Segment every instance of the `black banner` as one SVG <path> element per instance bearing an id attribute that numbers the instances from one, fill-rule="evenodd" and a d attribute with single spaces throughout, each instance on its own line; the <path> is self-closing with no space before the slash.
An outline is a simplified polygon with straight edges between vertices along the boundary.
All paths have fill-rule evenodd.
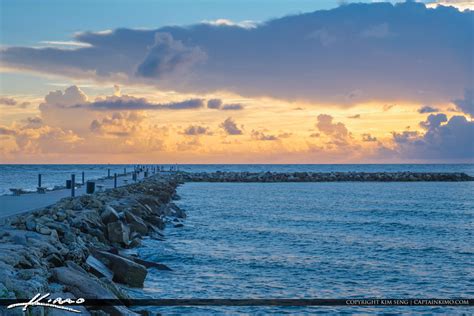
<path id="1" fill-rule="evenodd" d="M 408 299 L 404 298 L 392 299 L 376 298 L 354 299 L 349 299 L 131 299 L 127 300 L 109 299 L 85 299 L 84 303 L 75 305 L 79 306 L 126 306 L 130 307 L 135 306 L 197 306 L 267 306 L 282 307 L 339 306 L 466 306 L 474 306 L 474 299 L 456 298 L 452 299 L 426 298 L 416 299 L 410 298 Z M 7 306 L 12 304 L 27 303 L 29 299 L 0 299 L 0 306 Z M 65 306 L 74 306 L 74 304 L 65 304 Z"/>

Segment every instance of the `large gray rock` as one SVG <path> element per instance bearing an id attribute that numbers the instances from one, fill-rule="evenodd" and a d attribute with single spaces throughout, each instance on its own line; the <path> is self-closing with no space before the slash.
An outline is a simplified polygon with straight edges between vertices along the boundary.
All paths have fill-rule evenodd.
<path id="1" fill-rule="evenodd" d="M 144 235 L 148 233 L 148 228 L 147 226 L 142 219 L 132 213 L 128 211 L 125 211 L 125 217 L 130 226 L 131 231 L 134 232 Z"/>
<path id="2" fill-rule="evenodd" d="M 101 215 L 100 215 L 102 220 L 104 224 L 113 223 L 111 222 L 116 222 L 119 220 L 119 216 L 118 214 L 112 206 L 107 205 Z"/>
<path id="3" fill-rule="evenodd" d="M 132 287 L 142 287 L 147 274 L 146 267 L 133 261 L 123 257 L 117 255 L 102 251 L 93 251 L 94 256 L 100 260 L 114 273 L 113 277 L 113 281 L 126 284 Z"/>
<path id="4" fill-rule="evenodd" d="M 104 277 L 109 280 L 113 280 L 113 273 L 99 260 L 93 256 L 89 255 L 86 260 L 86 262 L 89 266 L 90 267 L 93 274 L 100 278 Z"/>
<path id="5" fill-rule="evenodd" d="M 75 298 L 82 298 L 86 299 L 85 305 L 87 303 L 87 299 L 117 299 L 117 296 L 108 289 L 97 279 L 79 270 L 68 267 L 60 267 L 58 268 L 52 269 L 52 278 L 59 283 L 65 285 L 67 290 L 73 294 Z M 110 306 L 102 308 L 113 315 L 135 315 L 137 314 L 121 306 Z"/>
<path id="6" fill-rule="evenodd" d="M 129 244 L 129 240 L 130 230 L 128 226 L 123 224 L 122 222 L 112 222 L 114 223 L 109 223 L 107 226 L 108 237 L 109 241 L 119 243 L 124 245 L 128 245 Z"/>

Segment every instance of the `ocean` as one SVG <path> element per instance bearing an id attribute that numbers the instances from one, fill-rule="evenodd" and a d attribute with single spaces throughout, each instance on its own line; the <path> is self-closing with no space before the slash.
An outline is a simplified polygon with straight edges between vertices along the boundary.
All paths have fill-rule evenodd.
<path id="1" fill-rule="evenodd" d="M 186 211 L 188 217 L 181 228 L 168 227 L 165 231 L 166 241 L 145 238 L 142 247 L 136 249 L 140 257 L 168 265 L 173 271 L 149 270 L 144 289 L 130 290 L 133 296 L 139 298 L 420 298 L 474 298 L 474 182 L 396 182 L 390 183 L 360 182 L 341 182 L 337 183 L 187 183 L 177 188 L 181 199 L 175 202 Z M 284 314 L 344 313 L 351 314 L 381 313 L 440 314 L 470 314 L 472 308 L 450 307 L 313 307 L 309 308 L 243 307 L 196 307 L 166 308 L 152 307 L 153 310 L 169 315 L 191 312 L 199 314 L 257 314 L 261 312 Z M 181 171 L 362 171 L 371 172 L 388 171 L 465 172 L 474 176 L 474 165 L 179 165 Z M 13 177 L 14 173 L 28 174 L 35 181 L 34 173 L 42 172 L 61 182 L 64 175 L 86 169 L 91 175 L 104 176 L 108 167 L 123 170 L 122 165 L 66 166 L 3 166 L 1 170 L 1 188 L 28 183 L 25 177 Z"/>

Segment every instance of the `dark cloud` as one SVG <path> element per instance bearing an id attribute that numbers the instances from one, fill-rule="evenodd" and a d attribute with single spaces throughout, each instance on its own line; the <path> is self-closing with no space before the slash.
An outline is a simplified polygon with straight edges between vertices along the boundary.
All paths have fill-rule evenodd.
<path id="1" fill-rule="evenodd" d="M 273 135 L 265 134 L 264 132 L 255 130 L 252 130 L 251 135 L 253 139 L 263 141 L 275 141 L 279 139 L 277 136 Z"/>
<path id="2" fill-rule="evenodd" d="M 0 104 L 5 105 L 13 106 L 17 104 L 17 101 L 15 99 L 7 97 L 0 97 Z"/>
<path id="3" fill-rule="evenodd" d="M 202 24 L 184 27 L 165 27 L 154 30 L 119 29 L 109 32 L 77 34 L 74 40 L 90 46 L 76 49 L 12 47 L 3 48 L 0 53 L 1 65 L 75 77 L 95 77 L 100 80 L 129 83 L 144 83 L 167 89 L 188 92 L 208 92 L 226 90 L 249 96 L 267 96 L 291 100 L 299 99 L 337 104 L 352 104 L 369 100 L 408 100 L 426 103 L 450 101 L 461 97 L 464 88 L 474 86 L 472 72 L 473 66 L 472 25 L 474 11 L 460 12 L 454 8 L 442 7 L 428 9 L 422 4 L 411 1 L 404 3 L 349 4 L 333 9 L 285 17 L 268 21 L 250 29 L 235 26 Z"/>
<path id="4" fill-rule="evenodd" d="M 153 47 L 149 51 L 147 56 L 143 62 L 138 66 L 137 73 L 139 76 L 155 78 L 159 78 L 166 75 L 180 73 L 187 70 L 197 63 L 204 61 L 207 55 L 198 47 L 188 47 L 184 45 L 182 41 L 174 40 L 171 34 L 167 33 L 161 33 L 157 32 L 155 35 L 155 42 Z"/>
<path id="5" fill-rule="evenodd" d="M 418 109 L 418 113 L 423 114 L 428 113 L 432 113 L 439 112 L 439 109 L 429 106 L 424 106 Z"/>
<path id="6" fill-rule="evenodd" d="M 22 128 L 33 129 L 39 128 L 43 126 L 43 120 L 41 117 L 35 116 L 37 117 L 28 117 L 26 120 L 26 125 Z"/>
<path id="7" fill-rule="evenodd" d="M 364 133 L 362 136 L 362 141 L 367 142 L 376 142 L 377 140 L 377 138 L 372 136 L 368 133 Z"/>
<path id="8" fill-rule="evenodd" d="M 18 133 L 13 129 L 12 129 L 5 127 L 0 126 L 0 135 L 15 135 Z"/>
<path id="9" fill-rule="evenodd" d="M 237 125 L 233 119 L 229 117 L 223 122 L 219 125 L 222 129 L 223 128 L 228 135 L 239 135 L 243 134 L 243 132 Z"/>
<path id="10" fill-rule="evenodd" d="M 419 123 L 427 132 L 423 134 L 413 131 L 404 131 L 401 133 L 393 133 L 393 139 L 396 145 L 395 153 L 403 158 L 428 160 L 433 159 L 470 160 L 474 159 L 474 144 L 473 140 L 474 134 L 474 122 L 469 121 L 463 116 L 453 116 L 448 120 L 445 114 L 430 114 L 426 121 Z"/>
<path id="11" fill-rule="evenodd" d="M 221 99 L 211 99 L 207 101 L 207 107 L 211 109 L 220 109 L 223 103 Z"/>
<path id="12" fill-rule="evenodd" d="M 204 107 L 204 101 L 201 99 L 191 99 L 183 101 L 177 102 L 173 102 L 162 104 L 152 103 L 148 101 L 144 98 L 138 98 L 127 96 L 118 97 L 112 96 L 114 97 L 108 97 L 103 100 L 97 100 L 88 104 L 87 107 L 94 110 L 177 110 L 196 109 Z"/>
<path id="13" fill-rule="evenodd" d="M 211 109 L 230 110 L 243 110 L 244 108 L 244 106 L 242 104 L 238 103 L 224 104 L 222 100 L 220 99 L 211 99 L 207 101 L 207 107 Z"/>
<path id="14" fill-rule="evenodd" d="M 196 125 L 192 125 L 188 127 L 183 131 L 183 134 L 191 136 L 204 135 L 209 135 L 210 133 L 209 128 L 201 126 Z"/>
<path id="15" fill-rule="evenodd" d="M 237 103 L 232 103 L 234 104 L 226 104 L 221 107 L 221 110 L 243 110 L 244 108 L 245 107 L 241 104 Z"/>
<path id="16" fill-rule="evenodd" d="M 464 98 L 455 100 L 454 102 L 459 110 L 463 112 L 472 116 L 474 116 L 474 91 L 471 89 L 466 89 L 464 93 Z"/>

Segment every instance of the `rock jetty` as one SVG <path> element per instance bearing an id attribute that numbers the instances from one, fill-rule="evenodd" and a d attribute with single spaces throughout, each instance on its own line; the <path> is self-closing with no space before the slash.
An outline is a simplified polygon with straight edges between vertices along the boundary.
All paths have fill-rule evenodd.
<path id="1" fill-rule="evenodd" d="M 162 239 L 166 222 L 171 222 L 176 226 L 187 215 L 171 201 L 176 197 L 176 189 L 179 183 L 173 176 L 155 176 L 138 183 L 92 195 L 63 199 L 54 205 L 32 213 L 11 218 L 0 229 L 0 299 L 21 299 L 25 303 L 39 293 L 51 293 L 50 298 L 82 298 L 86 300 L 85 306 L 76 306 L 86 315 L 140 315 L 123 306 L 87 307 L 87 299 L 129 299 L 122 287 L 142 287 L 147 273 L 147 269 L 171 270 L 163 264 L 145 261 L 131 255 L 124 255 L 123 251 L 140 245 L 143 236 Z M 61 310 L 39 307 L 33 307 L 31 315 L 62 315 Z M 23 315 L 21 308 L 8 309 L 4 305 L 0 310 L 0 315 Z"/>
<path id="2" fill-rule="evenodd" d="M 308 172 L 279 173 L 269 172 L 252 173 L 250 172 L 222 172 L 218 171 L 211 173 L 204 172 L 200 173 L 190 173 L 180 172 L 178 176 L 179 180 L 185 182 L 393 182 L 438 181 L 460 182 L 463 181 L 474 181 L 474 177 L 468 175 L 464 173 L 455 172 L 451 173 L 437 173 L 431 172 L 427 173 L 413 172 L 376 172 L 372 173 L 364 172 L 332 172 L 328 173 Z"/>

